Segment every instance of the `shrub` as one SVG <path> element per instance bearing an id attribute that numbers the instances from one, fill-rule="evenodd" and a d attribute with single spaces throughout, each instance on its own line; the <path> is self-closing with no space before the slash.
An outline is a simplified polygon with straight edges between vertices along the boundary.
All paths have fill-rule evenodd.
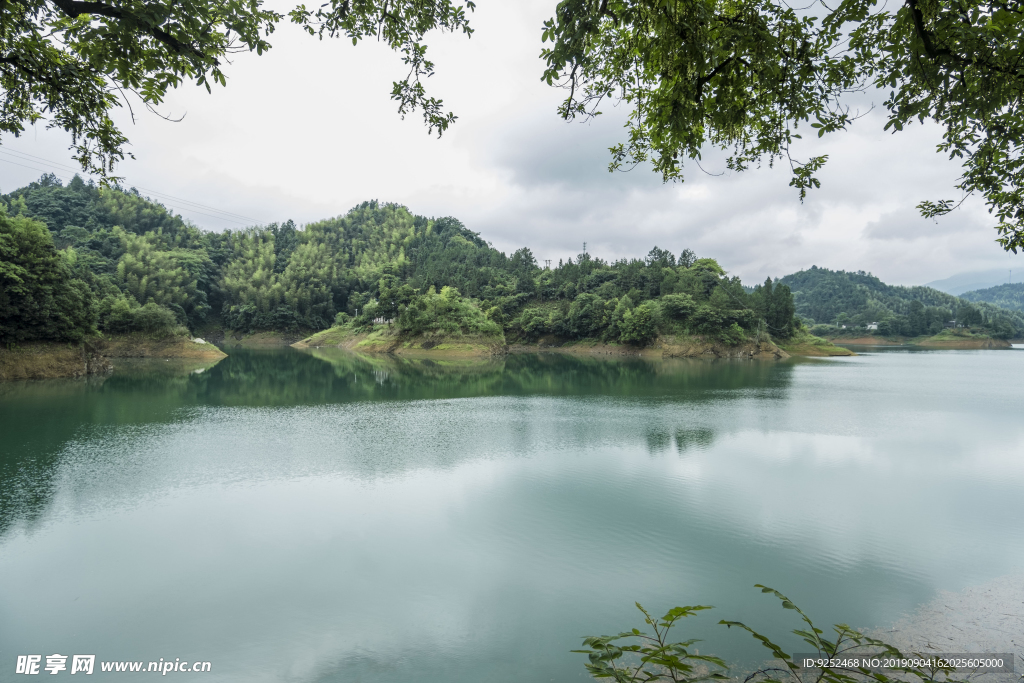
<path id="1" fill-rule="evenodd" d="M 747 339 L 746 331 L 736 323 L 734 321 L 730 326 L 722 330 L 719 335 L 720 340 L 727 344 L 733 345 L 741 343 Z"/>
<path id="2" fill-rule="evenodd" d="M 531 308 L 525 308 L 516 320 L 514 324 L 526 337 L 535 339 L 550 331 L 548 324 L 548 318 L 541 309 Z"/>
<path id="3" fill-rule="evenodd" d="M 691 317 L 690 324 L 691 330 L 698 334 L 708 335 L 713 336 L 719 333 L 723 328 L 726 318 L 725 314 L 720 310 L 707 305 L 700 305 L 696 309 Z"/>
<path id="4" fill-rule="evenodd" d="M 180 327 L 178 316 L 171 310 L 164 306 L 151 302 L 141 307 L 133 298 L 122 296 L 116 297 L 108 296 L 100 304 L 100 312 L 101 326 L 104 331 L 115 333 L 143 332 L 153 334 L 173 334 Z"/>
<path id="5" fill-rule="evenodd" d="M 499 336 L 503 333 L 499 324 L 485 315 L 475 303 L 462 297 L 455 287 L 443 287 L 439 294 L 432 286 L 426 294 L 413 294 L 408 304 L 401 311 L 396 322 L 398 329 L 402 332 L 413 335 L 423 334 L 460 336 L 466 334 L 489 336 Z"/>
<path id="6" fill-rule="evenodd" d="M 565 322 L 567 336 L 577 339 L 585 338 L 596 335 L 606 327 L 607 323 L 605 319 L 605 301 L 594 294 L 584 293 L 577 296 L 570 306 Z"/>
<path id="7" fill-rule="evenodd" d="M 677 321 L 684 321 L 697 309 L 697 304 L 689 294 L 670 294 L 662 297 L 661 302 L 662 310 L 666 318 Z"/>
<path id="8" fill-rule="evenodd" d="M 620 341 L 636 345 L 645 345 L 655 338 L 657 334 L 657 312 L 656 305 L 649 301 L 643 303 L 631 310 L 626 311 L 620 325 Z"/>
<path id="9" fill-rule="evenodd" d="M 158 333 L 169 332 L 178 326 L 178 321 L 174 313 L 167 308 L 153 302 L 149 302 L 133 312 L 135 330 L 151 333 Z"/>

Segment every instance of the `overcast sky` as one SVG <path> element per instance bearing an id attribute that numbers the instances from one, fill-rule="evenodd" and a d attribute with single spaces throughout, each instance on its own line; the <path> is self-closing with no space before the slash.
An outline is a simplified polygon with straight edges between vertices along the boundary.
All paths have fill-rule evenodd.
<path id="1" fill-rule="evenodd" d="M 563 92 L 541 84 L 540 26 L 552 13 L 556 0 L 521 0 L 513 4 L 483 0 L 472 18 L 474 37 L 435 35 L 428 41 L 438 72 L 427 88 L 460 118 L 441 139 L 428 135 L 418 114 L 401 121 L 389 96 L 392 81 L 404 75 L 400 58 L 379 44 L 314 40 L 285 24 L 270 38 L 274 48 L 266 55 L 237 55 L 227 69 L 228 86 L 212 93 L 190 85 L 172 94 L 160 112 L 185 120 L 172 124 L 135 105 L 135 124 L 124 110 L 118 113 L 136 158 L 117 168 L 127 184 L 162 201 L 202 227 L 216 230 L 293 219 L 299 224 L 341 214 L 368 198 L 401 203 L 418 215 L 454 216 L 503 251 L 529 245 L 539 260 L 567 258 L 580 252 L 585 241 L 591 254 L 608 259 L 643 256 L 654 244 L 677 253 L 688 246 L 701 256 L 711 256 L 748 284 L 816 265 L 837 269 L 870 271 L 892 284 L 918 284 L 967 271 L 1017 267 L 1024 278 L 1024 258 L 1006 254 L 994 243 L 993 222 L 979 199 L 937 222 L 918 217 L 914 207 L 920 200 L 958 197 L 952 187 L 960 168 L 934 151 L 940 130 L 917 125 L 895 136 L 882 132 L 883 118 L 873 113 L 857 122 L 852 131 L 811 143 L 799 155 L 830 154 L 821 187 L 800 204 L 786 167 L 710 177 L 688 163 L 685 183 L 665 184 L 648 169 L 608 174 L 608 146 L 625 139 L 622 110 L 605 106 L 606 115 L 589 123 L 564 123 L 554 111 Z M 18 140 L 4 135 L 0 155 L 0 190 L 10 192 L 50 170 L 68 179 L 74 172 L 66 135 L 39 125 Z M 723 171 L 722 156 L 711 152 L 701 165 L 711 174 Z"/>

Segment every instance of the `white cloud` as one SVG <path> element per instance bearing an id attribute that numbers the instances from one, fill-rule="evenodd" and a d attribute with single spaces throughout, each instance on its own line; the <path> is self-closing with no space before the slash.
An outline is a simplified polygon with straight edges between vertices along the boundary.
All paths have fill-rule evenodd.
<path id="1" fill-rule="evenodd" d="M 749 283 L 814 265 L 873 272 L 891 283 L 916 284 L 964 271 L 999 267 L 1016 262 L 995 245 L 991 219 L 977 200 L 936 223 L 917 217 L 914 207 L 920 200 L 951 197 L 959 168 L 933 151 L 940 135 L 934 126 L 915 126 L 895 136 L 882 131 L 884 119 L 876 110 L 858 122 L 848 134 L 804 142 L 800 155 L 829 153 L 820 188 L 799 203 L 785 164 L 715 177 L 688 163 L 686 183 L 665 184 L 647 169 L 609 175 L 607 147 L 623 139 L 624 110 L 605 106 L 606 115 L 589 123 L 565 123 L 554 112 L 563 93 L 540 83 L 540 25 L 554 10 L 553 0 L 532 0 L 513 4 L 481 4 L 474 16 L 475 36 L 434 36 L 430 48 L 439 73 L 427 84 L 461 118 L 441 139 L 428 136 L 416 114 L 401 122 L 388 96 L 391 81 L 403 74 L 399 58 L 380 45 L 314 40 L 285 25 L 271 38 L 275 48 L 262 57 L 240 54 L 228 70 L 229 85 L 210 94 L 190 86 L 173 93 L 161 112 L 186 118 L 175 125 L 136 108 L 137 124 L 121 116 L 137 158 L 118 169 L 128 183 L 268 223 L 293 218 L 301 223 L 343 213 L 366 198 L 404 203 L 417 214 L 454 215 L 504 251 L 530 245 L 539 258 L 561 259 L 579 253 L 585 240 L 591 253 L 608 259 L 643 256 L 654 244 L 677 252 L 686 247 L 718 260 Z M 39 177 L 40 162 L 27 169 L 5 151 L 15 150 L 69 165 L 66 135 L 39 127 L 17 140 L 5 137 L 0 153 L 0 185 L 6 191 Z M 203 214 L 174 199 L 166 202 L 199 224 L 216 230 L 239 225 Z M 723 156 L 712 149 L 701 164 L 711 174 L 724 169 Z"/>

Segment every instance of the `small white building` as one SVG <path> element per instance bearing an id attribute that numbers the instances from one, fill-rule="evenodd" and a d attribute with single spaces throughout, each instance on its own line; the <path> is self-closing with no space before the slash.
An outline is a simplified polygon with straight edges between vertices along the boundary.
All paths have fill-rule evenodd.
<path id="1" fill-rule="evenodd" d="M 878 324 L 877 322 L 873 322 L 866 325 L 866 329 L 870 331 L 873 330 L 878 330 Z"/>

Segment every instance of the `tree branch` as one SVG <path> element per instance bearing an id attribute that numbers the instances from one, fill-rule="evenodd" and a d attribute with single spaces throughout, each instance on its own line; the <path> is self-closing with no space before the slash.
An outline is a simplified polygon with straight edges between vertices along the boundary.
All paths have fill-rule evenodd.
<path id="1" fill-rule="evenodd" d="M 909 9 L 917 35 L 922 41 L 926 52 L 930 58 L 935 59 L 941 56 L 947 56 L 952 54 L 950 50 L 946 49 L 936 49 L 932 41 L 932 34 L 925 28 L 923 15 L 918 5 L 918 0 L 906 0 L 906 4 Z"/>
<path id="2" fill-rule="evenodd" d="M 702 101 L 702 96 L 703 88 L 712 78 L 720 73 L 733 61 L 735 57 L 731 56 L 716 67 L 706 75 L 697 79 L 697 95 L 696 99 L 698 103 Z"/>
<path id="3" fill-rule="evenodd" d="M 51 0 L 55 6 L 71 19 L 86 14 L 106 17 L 122 21 L 129 19 L 140 28 L 142 32 L 151 36 L 175 52 L 205 62 L 210 58 L 191 44 L 181 41 L 157 25 L 153 25 L 139 16 L 120 8 L 107 5 L 101 2 L 78 0 Z M 213 66 L 219 65 L 219 60 L 213 59 Z"/>

